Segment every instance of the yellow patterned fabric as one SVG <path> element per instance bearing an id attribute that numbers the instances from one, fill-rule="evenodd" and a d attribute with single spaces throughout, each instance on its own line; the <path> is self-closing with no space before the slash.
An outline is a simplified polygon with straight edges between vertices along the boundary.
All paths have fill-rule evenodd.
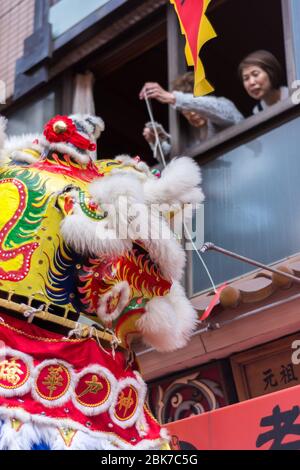
<path id="1" fill-rule="evenodd" d="M 96 222 L 105 219 L 106 214 L 100 205 L 94 204 L 88 190 L 89 184 L 94 180 L 109 177 L 112 170 L 119 169 L 139 173 L 135 168 L 114 160 L 103 160 L 96 163 L 90 161 L 86 166 L 76 162 L 69 156 L 50 151 L 46 158 L 37 159 L 36 163 L 29 165 L 11 164 L 0 169 L 0 196 L 3 209 L 0 213 L 0 290 L 2 298 L 21 296 L 26 304 L 36 300 L 50 307 L 50 313 L 61 312 L 75 314 L 84 314 L 99 322 L 96 313 L 100 298 L 104 296 L 108 313 L 113 313 L 122 301 L 122 290 L 114 287 L 128 281 L 130 286 L 127 305 L 122 315 L 111 321 L 109 326 L 115 330 L 120 341 L 126 346 L 128 342 L 136 333 L 135 323 L 144 311 L 145 303 L 156 295 L 163 295 L 169 292 L 170 284 L 166 281 L 153 263 L 141 244 L 135 244 L 134 249 L 121 257 L 91 257 L 76 252 L 66 245 L 60 231 L 62 220 L 74 212 L 74 193 L 81 212 L 88 219 Z"/>

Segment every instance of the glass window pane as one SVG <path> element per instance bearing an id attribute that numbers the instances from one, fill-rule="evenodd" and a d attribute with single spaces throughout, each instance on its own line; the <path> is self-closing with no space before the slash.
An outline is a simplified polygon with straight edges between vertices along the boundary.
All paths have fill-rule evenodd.
<path id="1" fill-rule="evenodd" d="M 80 0 L 61 0 L 51 7 L 49 15 L 49 20 L 52 25 L 52 33 L 54 39 L 58 37 L 64 33 L 96 10 L 110 1 L 111 0 L 88 0 L 84 1 Z"/>
<path id="2" fill-rule="evenodd" d="M 288 256 L 300 252 L 300 190 L 299 177 L 300 173 L 299 140 L 300 117 L 266 134 L 202 166 L 204 192 L 206 197 L 205 204 L 205 242 L 209 241 L 224 248 L 267 264 L 278 261 Z M 256 268 L 215 252 L 207 252 L 204 256 L 215 282 L 220 283 L 251 271 Z M 193 289 L 195 293 L 210 287 L 207 277 L 195 254 L 193 254 Z"/>
<path id="3" fill-rule="evenodd" d="M 19 135 L 29 133 L 38 133 L 42 132 L 44 125 L 49 119 L 55 115 L 55 94 L 54 92 L 41 99 L 27 105 L 8 115 L 8 124 L 7 131 L 8 135 Z"/>
<path id="4" fill-rule="evenodd" d="M 295 55 L 297 75 L 298 79 L 300 79 L 300 26 L 299 22 L 300 14 L 300 4 L 299 0 L 292 0 L 292 11 L 293 29 L 295 48 Z"/>

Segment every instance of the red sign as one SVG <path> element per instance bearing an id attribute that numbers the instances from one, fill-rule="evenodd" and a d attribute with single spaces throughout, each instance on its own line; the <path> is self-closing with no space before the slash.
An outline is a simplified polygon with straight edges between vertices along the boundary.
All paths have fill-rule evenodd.
<path id="1" fill-rule="evenodd" d="M 169 424 L 165 426 L 172 437 L 172 448 L 177 449 L 224 450 L 300 450 L 300 385 L 288 389 L 250 400 Z"/>

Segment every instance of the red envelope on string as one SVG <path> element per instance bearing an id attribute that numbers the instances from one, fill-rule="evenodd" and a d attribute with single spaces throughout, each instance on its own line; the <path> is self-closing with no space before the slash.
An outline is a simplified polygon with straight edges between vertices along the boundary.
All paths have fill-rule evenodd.
<path id="1" fill-rule="evenodd" d="M 210 315 L 213 309 L 216 305 L 220 298 L 221 292 L 227 287 L 227 283 L 225 283 L 217 289 L 216 292 L 212 298 L 212 299 L 210 303 L 205 310 L 201 318 L 200 317 L 200 321 L 203 321 L 207 319 Z"/>

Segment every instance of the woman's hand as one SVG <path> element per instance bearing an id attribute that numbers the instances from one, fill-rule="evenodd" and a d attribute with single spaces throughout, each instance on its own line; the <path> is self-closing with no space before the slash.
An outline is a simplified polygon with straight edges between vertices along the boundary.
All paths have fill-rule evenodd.
<path id="1" fill-rule="evenodd" d="M 162 88 L 158 83 L 154 82 L 148 82 L 146 83 L 145 83 L 139 95 L 140 99 L 145 99 L 145 97 L 149 98 L 150 99 L 155 99 L 161 103 L 174 104 L 176 100 L 174 94 L 167 91 Z"/>

